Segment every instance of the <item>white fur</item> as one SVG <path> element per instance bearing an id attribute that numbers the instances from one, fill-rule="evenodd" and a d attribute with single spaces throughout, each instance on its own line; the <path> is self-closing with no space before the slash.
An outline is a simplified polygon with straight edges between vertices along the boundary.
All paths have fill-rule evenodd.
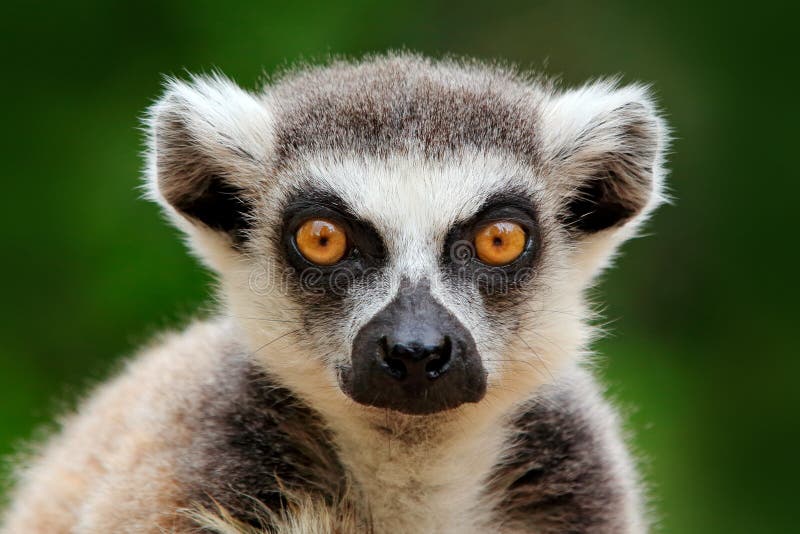
<path id="1" fill-rule="evenodd" d="M 508 153 L 476 153 L 466 150 L 450 161 L 434 163 L 414 156 L 379 160 L 363 155 L 312 153 L 304 163 L 302 179 L 325 185 L 344 197 L 362 217 L 375 224 L 387 241 L 392 261 L 384 294 L 364 295 L 359 308 L 343 319 L 338 351 L 327 361 L 320 361 L 312 347 L 297 346 L 290 336 L 279 340 L 293 327 L 257 320 L 266 314 L 275 319 L 296 319 L 281 294 L 252 295 L 252 271 L 279 251 L 264 248 L 264 257 L 243 257 L 230 249 L 220 234 L 194 225 L 189 229 L 200 255 L 217 264 L 230 314 L 241 319 L 256 357 L 308 403 L 320 410 L 336 434 L 343 460 L 364 492 L 379 532 L 481 532 L 493 522 L 488 507 L 477 500 L 492 467 L 502 454 L 504 415 L 533 394 L 541 384 L 551 382 L 565 364 L 575 364 L 587 350 L 593 332 L 587 324 L 590 314 L 583 300 L 583 292 L 610 261 L 620 243 L 629 238 L 662 198 L 663 172 L 660 159 L 654 167 L 652 193 L 646 209 L 623 227 L 593 234 L 574 246 L 556 244 L 547 275 L 547 288 L 528 303 L 532 310 L 542 310 L 520 339 L 498 346 L 481 327 L 485 320 L 476 309 L 461 304 L 441 286 L 437 263 L 446 232 L 458 218 L 475 212 L 487 193 L 520 180 L 535 190 L 547 217 L 555 217 L 551 188 L 560 180 L 558 167 L 550 169 L 553 175 L 537 176 Z M 435 294 L 474 334 L 491 378 L 487 402 L 461 407 L 459 417 L 439 426 L 436 436 L 415 446 L 400 444 L 376 432 L 370 422 L 386 417 L 383 411 L 354 405 L 339 389 L 330 362 L 349 359 L 349 345 L 360 327 L 394 296 L 401 276 L 431 279 Z M 644 87 L 634 86 L 617 89 L 612 82 L 603 81 L 552 97 L 543 104 L 544 149 L 551 155 L 569 146 L 614 110 L 633 101 L 653 110 Z M 268 197 L 300 180 L 288 173 L 276 183 L 265 182 L 263 196 Z M 600 134 L 590 148 L 598 153 L 617 149 L 617 138 Z M 188 103 L 203 99 L 185 86 L 180 92 Z M 268 124 L 261 133 L 250 132 L 247 138 L 268 139 Z M 219 116 L 221 127 L 228 130 L 236 118 Z M 195 108 L 200 116 L 214 103 L 204 102 Z M 421 493 L 429 509 L 418 510 Z M 416 425 L 402 418 L 397 427 Z M 258 349 L 269 343 L 269 351 Z M 269 110 L 258 115 L 269 117 Z"/>
<path id="2" fill-rule="evenodd" d="M 258 224 L 245 251 L 231 247 L 230 237 L 187 218 L 167 202 L 159 187 L 158 136 L 151 135 L 148 156 L 148 193 L 187 235 L 194 250 L 219 276 L 224 315 L 228 315 L 256 360 L 323 416 L 333 433 L 342 460 L 368 508 L 377 532 L 486 532 L 498 528 L 491 502 L 481 498 L 491 472 L 507 447 L 507 417 L 545 385 L 565 379 L 585 380 L 580 367 L 592 336 L 591 314 L 583 294 L 623 241 L 630 237 L 663 198 L 665 128 L 643 86 L 619 87 L 605 80 L 563 93 L 539 88 L 543 165 L 535 169 L 506 152 L 464 149 L 445 160 L 431 161 L 413 150 L 387 158 L 313 151 L 277 175 L 270 174 L 276 110 L 269 94 L 253 96 L 219 75 L 193 78 L 190 82 L 168 81 L 166 95 L 152 108 L 148 123 L 153 133 L 167 114 L 179 114 L 190 132 L 190 141 L 235 184 L 246 187 L 259 202 L 255 218 Z M 395 414 L 354 404 L 338 387 L 334 365 L 349 360 L 349 348 L 358 330 L 396 294 L 401 278 L 430 281 L 434 298 L 450 310 L 472 332 L 490 378 L 487 397 L 481 403 L 462 406 L 443 415 L 426 417 Z M 390 259 L 383 286 L 362 292 L 324 341 L 304 339 L 296 333 L 299 315 L 281 287 L 282 273 L 276 271 L 274 243 L 257 232 L 277 224 L 277 208 L 291 187 L 310 183 L 326 187 L 344 198 L 359 215 L 373 224 L 384 238 Z M 542 222 L 550 229 L 547 246 L 519 336 L 500 340 L 486 326 L 486 310 L 476 301 L 467 301 L 447 288 L 437 265 L 449 227 L 473 214 L 489 194 L 519 184 L 534 195 Z M 621 149 L 615 111 L 629 104 L 639 105 L 655 121 L 658 140 L 647 205 L 625 225 L 572 240 L 558 222 L 563 197 L 574 193 L 574 179 L 585 169 L 560 159 L 584 139 L 592 140 L 576 152 L 581 158 Z M 587 381 L 587 399 L 594 403 L 600 432 L 609 460 L 630 486 L 629 532 L 644 532 L 635 474 L 618 435 L 616 418 Z M 261 277 L 270 290 L 254 289 L 254 279 Z"/>

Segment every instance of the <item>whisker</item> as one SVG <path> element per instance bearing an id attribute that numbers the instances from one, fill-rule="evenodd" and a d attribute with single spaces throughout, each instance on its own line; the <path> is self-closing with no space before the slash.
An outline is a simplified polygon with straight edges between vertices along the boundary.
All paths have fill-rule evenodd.
<path id="1" fill-rule="evenodd" d="M 301 331 L 303 328 L 298 328 L 293 330 L 286 332 L 280 335 L 268 342 L 264 344 L 251 353 L 251 356 L 255 356 L 259 352 L 265 348 L 282 339 L 289 335 L 294 334 Z"/>
<path id="2" fill-rule="evenodd" d="M 527 341 L 518 333 L 516 335 L 529 350 L 533 355 L 539 359 L 552 380 L 555 380 L 555 378 L 552 374 L 549 368 L 545 359 L 533 349 Z"/>
<path id="3" fill-rule="evenodd" d="M 277 319 L 265 317 L 254 317 L 240 316 L 229 314 L 219 314 L 223 317 L 231 318 L 235 319 L 248 320 L 269 322 L 290 323 L 299 323 L 299 320 L 281 319 Z"/>

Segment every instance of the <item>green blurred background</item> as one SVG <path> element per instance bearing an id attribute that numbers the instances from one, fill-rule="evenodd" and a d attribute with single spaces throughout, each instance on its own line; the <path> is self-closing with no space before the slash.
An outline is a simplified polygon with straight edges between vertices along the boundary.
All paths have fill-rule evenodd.
<path id="1" fill-rule="evenodd" d="M 797 12 L 766 1 L 746 4 L 685 2 L 659 5 L 643 2 L 476 2 L 416 1 L 388 4 L 357 0 L 348 3 L 153 1 L 104 2 L 4 3 L 0 17 L 3 188 L 0 197 L 0 230 L 4 243 L 0 270 L 4 300 L 0 320 L 0 454 L 7 454 L 114 368 L 117 361 L 159 329 L 180 323 L 208 302 L 209 278 L 186 253 L 174 231 L 164 224 L 156 208 L 139 198 L 141 137 L 138 117 L 159 92 L 162 76 L 218 68 L 252 89 L 263 75 L 295 60 L 405 47 L 432 54 L 450 52 L 486 58 L 505 58 L 577 83 L 594 76 L 622 73 L 626 79 L 652 82 L 676 135 L 670 166 L 675 204 L 660 210 L 649 228 L 653 236 L 633 242 L 598 290 L 614 333 L 597 346 L 607 358 L 602 369 L 614 395 L 625 405 L 665 533 L 741 533 L 797 531 L 799 363 L 794 343 L 798 325 L 796 207 L 800 193 L 796 164 Z"/>

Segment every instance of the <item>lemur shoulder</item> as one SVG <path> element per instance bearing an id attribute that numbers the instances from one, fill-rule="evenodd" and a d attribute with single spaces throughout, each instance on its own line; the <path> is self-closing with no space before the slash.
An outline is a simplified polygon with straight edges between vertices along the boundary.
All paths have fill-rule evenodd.
<path id="1" fill-rule="evenodd" d="M 504 67 L 462 60 L 433 60 L 405 53 L 296 69 L 252 94 L 219 75 L 171 81 L 148 115 L 148 190 L 219 280 L 219 312 L 177 333 L 167 334 L 129 363 L 117 377 L 98 388 L 21 470 L 2 525 L 2 533 L 198 532 L 555 533 L 642 533 L 650 525 L 643 489 L 623 440 L 620 422 L 585 364 L 594 330 L 585 291 L 662 199 L 667 129 L 645 87 L 600 80 L 572 90 Z"/>

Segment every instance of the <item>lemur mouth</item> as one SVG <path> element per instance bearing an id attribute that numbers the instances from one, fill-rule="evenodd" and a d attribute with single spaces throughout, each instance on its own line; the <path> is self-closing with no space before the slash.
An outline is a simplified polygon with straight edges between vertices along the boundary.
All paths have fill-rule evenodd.
<path id="1" fill-rule="evenodd" d="M 479 402 L 486 393 L 486 375 L 472 336 L 453 314 L 433 298 L 428 284 L 422 283 L 412 289 L 403 288 L 395 299 L 373 317 L 358 333 L 353 344 L 351 365 L 340 370 L 339 379 L 343 391 L 355 401 L 364 405 L 385 408 L 408 414 L 421 415 L 431 414 L 455 408 L 462 404 Z"/>

